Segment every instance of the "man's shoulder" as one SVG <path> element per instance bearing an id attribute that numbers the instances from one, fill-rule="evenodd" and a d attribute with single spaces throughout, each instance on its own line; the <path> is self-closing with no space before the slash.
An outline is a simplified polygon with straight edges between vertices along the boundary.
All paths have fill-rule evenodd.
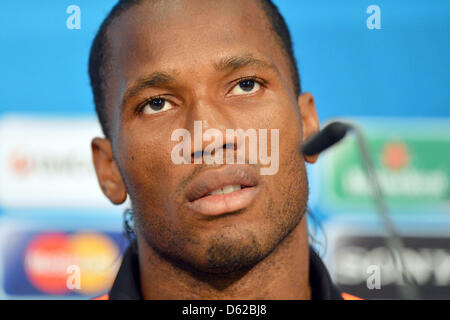
<path id="1" fill-rule="evenodd" d="M 364 300 L 364 299 L 347 293 L 343 292 L 342 291 L 341 295 L 344 300 Z"/>

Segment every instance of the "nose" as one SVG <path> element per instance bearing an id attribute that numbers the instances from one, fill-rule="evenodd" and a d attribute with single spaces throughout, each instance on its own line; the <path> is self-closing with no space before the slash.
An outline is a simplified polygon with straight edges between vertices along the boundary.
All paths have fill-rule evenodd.
<path id="1" fill-rule="evenodd" d="M 236 151 L 236 142 L 234 137 L 227 137 L 226 130 L 234 128 L 234 122 L 230 115 L 226 112 L 226 107 L 209 99 L 197 99 L 190 108 L 190 112 L 185 124 L 186 128 L 191 134 L 191 163 L 201 163 L 204 156 L 214 156 L 220 149 Z"/>

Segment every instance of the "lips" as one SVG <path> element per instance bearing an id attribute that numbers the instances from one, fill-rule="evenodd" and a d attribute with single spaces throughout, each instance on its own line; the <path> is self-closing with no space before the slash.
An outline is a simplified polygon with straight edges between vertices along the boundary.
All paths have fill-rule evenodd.
<path id="1" fill-rule="evenodd" d="M 219 169 L 211 169 L 204 171 L 197 176 L 188 187 L 186 194 L 187 202 L 186 204 L 188 208 L 201 214 L 211 216 L 237 211 L 249 206 L 254 200 L 259 190 L 258 185 L 258 176 L 254 169 L 248 166 L 242 165 L 232 165 L 223 167 Z"/>

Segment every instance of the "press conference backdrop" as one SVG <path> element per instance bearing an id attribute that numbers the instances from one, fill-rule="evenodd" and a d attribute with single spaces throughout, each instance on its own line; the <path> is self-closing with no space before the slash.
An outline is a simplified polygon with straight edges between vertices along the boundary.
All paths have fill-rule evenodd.
<path id="1" fill-rule="evenodd" d="M 90 139 L 101 132 L 95 116 L 87 72 L 88 52 L 97 28 L 115 1 L 55 1 L 21 1 L 3 0 L 0 4 L 0 248 L 0 297 L 4 299 L 31 298 L 84 299 L 108 291 L 127 243 L 122 234 L 122 212 L 127 205 L 115 207 L 103 197 L 97 184 L 90 154 Z M 450 2 L 446 0 L 350 1 L 317 0 L 311 1 L 277 0 L 277 4 L 290 27 L 304 91 L 313 92 L 321 122 L 339 118 L 356 122 L 363 128 L 392 216 L 405 241 L 405 258 L 424 298 L 450 298 L 450 64 Z M 313 213 L 310 222 L 314 244 L 325 260 L 335 281 L 344 289 L 365 298 L 399 298 L 400 277 L 386 248 L 385 233 L 376 214 L 354 139 L 350 137 L 323 154 L 316 165 L 308 166 L 311 189 L 309 205 Z"/>

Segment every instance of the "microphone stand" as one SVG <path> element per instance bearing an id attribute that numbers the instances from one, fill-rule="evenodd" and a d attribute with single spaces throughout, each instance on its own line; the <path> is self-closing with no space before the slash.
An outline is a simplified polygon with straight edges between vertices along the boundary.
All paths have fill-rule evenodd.
<path id="1" fill-rule="evenodd" d="M 418 299 L 419 295 L 415 282 L 409 274 L 403 254 L 404 248 L 403 242 L 396 229 L 389 215 L 389 211 L 376 173 L 372 159 L 368 150 L 367 144 L 362 131 L 359 127 L 353 124 L 335 121 L 329 124 L 303 145 L 302 150 L 305 155 L 313 155 L 319 153 L 335 144 L 343 138 L 349 130 L 355 132 L 360 153 L 376 207 L 376 211 L 387 233 L 386 242 L 393 258 L 394 264 L 399 267 L 403 282 L 403 285 L 398 286 L 401 296 L 406 299 Z"/>
<path id="2" fill-rule="evenodd" d="M 404 249 L 404 244 L 389 215 L 389 211 L 376 173 L 372 159 L 369 152 L 365 138 L 361 129 L 355 125 L 347 123 L 356 136 L 362 161 L 364 165 L 367 177 L 372 191 L 372 195 L 376 206 L 376 210 L 388 235 L 386 239 L 387 244 L 390 250 L 395 264 L 399 267 L 403 282 L 403 285 L 398 286 L 401 295 L 406 299 L 413 300 L 418 299 L 419 295 L 415 282 L 410 275 L 403 255 Z"/>

